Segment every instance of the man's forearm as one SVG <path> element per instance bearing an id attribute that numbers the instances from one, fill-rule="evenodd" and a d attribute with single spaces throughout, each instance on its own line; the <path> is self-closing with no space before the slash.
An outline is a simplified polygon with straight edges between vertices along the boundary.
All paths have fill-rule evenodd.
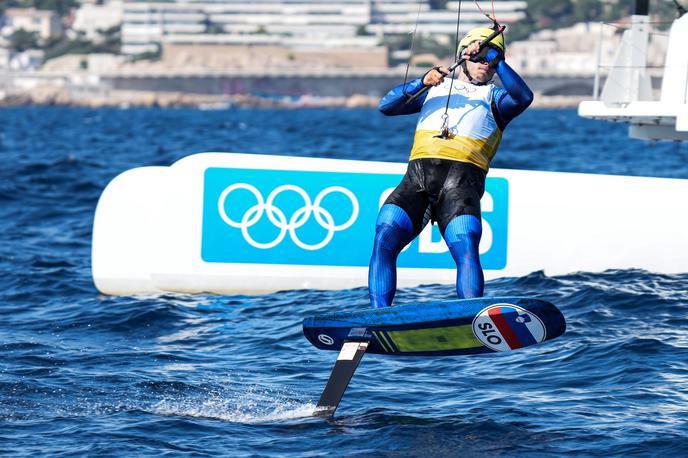
<path id="1" fill-rule="evenodd" d="M 504 87 L 508 94 L 498 101 L 497 106 L 499 113 L 505 124 L 507 124 L 526 109 L 533 102 L 533 93 L 522 78 L 503 60 L 498 63 L 496 70 Z"/>
<path id="2" fill-rule="evenodd" d="M 421 109 L 427 94 L 424 94 L 413 102 L 409 104 L 406 103 L 409 97 L 421 90 L 424 86 L 421 78 L 418 78 L 396 87 L 384 96 L 380 102 L 378 108 L 384 114 L 390 116 L 418 113 Z"/>
<path id="3" fill-rule="evenodd" d="M 512 99 L 522 105 L 524 110 L 533 100 L 533 94 L 532 92 L 520 75 L 503 60 L 497 65 L 497 72 L 504 87 Z"/>

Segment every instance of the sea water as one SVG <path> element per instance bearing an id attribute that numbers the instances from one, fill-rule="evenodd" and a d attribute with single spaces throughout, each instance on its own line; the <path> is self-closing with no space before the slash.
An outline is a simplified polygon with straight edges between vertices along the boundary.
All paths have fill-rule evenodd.
<path id="1" fill-rule="evenodd" d="M 142 297 L 111 297 L 100 295 L 92 284 L 90 272 L 91 231 L 96 200 L 107 183 L 118 174 L 133 167 L 170 164 L 187 155 L 208 150 L 402 162 L 408 157 L 415 117 L 385 118 L 374 110 L 199 110 L 19 108 L 0 110 L 0 451 L 11 456 L 407 456 L 688 456 L 688 274 L 666 275 L 640 270 L 620 270 L 549 277 L 541 272 L 487 282 L 487 295 L 529 295 L 557 303 L 569 322 L 567 334 L 551 342 L 517 352 L 468 357 L 402 358 L 366 355 L 333 420 L 310 417 L 335 358 L 335 353 L 316 351 L 303 337 L 300 324 L 305 316 L 368 307 L 366 288 L 342 291 L 286 291 L 262 296 L 227 296 L 164 294 Z M 680 178 L 688 179 L 688 145 L 668 142 L 653 143 L 628 139 L 625 126 L 579 119 L 573 110 L 532 110 L 510 125 L 493 167 Z M 449 298 L 455 294 L 452 285 L 430 285 L 400 290 L 395 300 L 398 304 Z"/>

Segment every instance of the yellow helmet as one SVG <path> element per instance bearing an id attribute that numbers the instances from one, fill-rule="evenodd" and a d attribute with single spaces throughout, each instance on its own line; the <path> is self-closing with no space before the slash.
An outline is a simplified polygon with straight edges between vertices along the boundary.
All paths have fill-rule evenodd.
<path id="1" fill-rule="evenodd" d="M 494 29 L 486 27 L 481 28 L 476 28 L 468 32 L 462 39 L 459 44 L 459 48 L 462 49 L 474 42 L 482 42 L 496 31 Z M 505 42 L 503 34 L 498 34 L 495 38 L 491 40 L 490 44 L 495 47 L 500 49 L 504 54 L 505 50 Z"/>

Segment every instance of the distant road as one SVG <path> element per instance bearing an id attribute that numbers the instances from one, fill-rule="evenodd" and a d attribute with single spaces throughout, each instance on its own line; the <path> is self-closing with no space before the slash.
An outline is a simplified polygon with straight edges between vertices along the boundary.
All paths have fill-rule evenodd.
<path id="1" fill-rule="evenodd" d="M 389 71 L 369 70 L 352 72 L 336 71 L 323 71 L 283 72 L 266 75 L 252 76 L 244 72 L 231 72 L 196 74 L 174 72 L 156 75 L 108 75 L 101 78 L 110 88 L 123 90 L 160 91 L 234 95 L 238 94 L 299 96 L 307 94 L 326 97 L 338 97 L 359 94 L 374 96 L 382 96 L 393 87 L 404 82 L 404 69 L 394 69 Z M 564 95 L 587 96 L 593 93 L 594 80 L 593 76 L 551 76 L 549 77 L 525 77 L 527 82 L 535 92 L 539 92 L 545 95 Z M 412 78 L 423 73 L 424 69 L 409 72 Z"/>
<path id="2" fill-rule="evenodd" d="M 405 68 L 397 68 L 389 70 L 365 69 L 355 71 L 336 69 L 278 71 L 264 75 L 252 75 L 247 71 L 155 71 L 131 73 L 107 73 L 99 74 L 58 72 L 0 73 L 0 90 L 15 88 L 30 90 L 32 86 L 49 84 L 68 88 L 73 91 L 102 91 L 115 90 L 153 92 L 172 92 L 209 95 L 252 95 L 265 97 L 298 96 L 309 95 L 323 97 L 347 97 L 358 94 L 377 97 L 383 95 L 393 87 L 403 83 Z M 592 96 L 595 79 L 591 76 L 525 76 L 526 81 L 535 92 L 549 96 Z M 412 69 L 409 73 L 410 79 L 423 73 L 426 69 Z M 654 82 L 655 87 L 659 86 L 660 80 L 657 76 Z"/>

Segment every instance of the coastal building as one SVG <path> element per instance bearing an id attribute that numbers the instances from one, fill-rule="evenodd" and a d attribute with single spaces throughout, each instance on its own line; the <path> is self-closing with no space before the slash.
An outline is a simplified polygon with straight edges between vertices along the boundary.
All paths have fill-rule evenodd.
<path id="1" fill-rule="evenodd" d="M 132 55 L 159 51 L 165 43 L 261 45 L 280 45 L 290 47 L 354 47 L 361 48 L 378 46 L 385 37 L 409 34 L 418 22 L 417 32 L 423 34 L 453 36 L 456 32 L 458 2 L 448 2 L 445 9 L 431 9 L 429 0 L 353 0 L 346 1 L 304 0 L 255 0 L 247 3 L 243 0 L 199 1 L 187 0 L 166 2 L 127 2 L 123 4 L 122 53 Z M 523 18 L 526 1 L 496 1 L 495 12 L 500 21 L 507 23 Z M 474 3 L 463 4 L 461 31 L 485 24 L 486 19 Z"/>
<path id="2" fill-rule="evenodd" d="M 33 71 L 40 68 L 44 59 L 44 52 L 41 50 L 32 49 L 21 52 L 19 52 L 6 48 L 0 47 L 0 71 Z"/>
<path id="3" fill-rule="evenodd" d="M 622 19 L 619 24 L 579 23 L 571 27 L 554 30 L 544 30 L 531 35 L 528 40 L 510 43 L 507 52 L 508 61 L 518 72 L 525 76 L 554 77 L 562 76 L 573 77 L 581 76 L 590 77 L 595 76 L 599 64 L 602 75 L 608 73 L 621 43 L 620 24 L 624 24 Z M 668 33 L 655 30 L 651 34 L 649 46 L 649 66 L 659 69 L 663 64 L 663 57 L 666 53 L 668 41 Z"/>
<path id="4" fill-rule="evenodd" d="M 82 1 L 80 8 L 76 10 L 72 27 L 77 32 L 83 33 L 86 38 L 93 41 L 98 39 L 103 32 L 118 26 L 122 25 L 124 3 L 123 0 L 110 0 L 99 4 L 92 0 L 90 1 Z"/>
<path id="5" fill-rule="evenodd" d="M 54 11 L 42 10 L 38 10 L 34 8 L 11 8 L 5 10 L 3 23 L 0 33 L 4 36 L 10 36 L 19 30 L 23 30 L 27 32 L 35 33 L 42 39 L 47 39 L 61 35 L 64 32 L 60 18 Z"/>
<path id="6" fill-rule="evenodd" d="M 179 42 L 166 42 L 157 65 L 187 73 L 195 72 L 199 73 L 232 69 L 243 69 L 247 75 L 255 74 L 256 69 L 274 69 L 278 68 L 282 71 L 334 71 L 344 69 L 375 70 L 380 71 L 388 67 L 388 50 L 382 46 L 371 46 L 363 48 L 347 46 L 340 46 L 332 48 L 302 47 L 291 48 L 279 45 L 263 44 L 252 44 L 248 45 L 233 43 L 229 44 L 215 43 L 203 45 L 181 41 Z"/>
<path id="7" fill-rule="evenodd" d="M 449 1 L 444 9 L 431 9 L 429 1 L 423 1 L 419 4 L 418 0 L 373 0 L 369 2 L 371 7 L 371 23 L 365 28 L 370 32 L 382 35 L 400 35 L 407 34 L 413 29 L 418 17 L 418 32 L 422 34 L 440 34 L 452 36 L 456 34 L 457 12 L 459 8 L 459 1 Z M 524 18 L 527 1 L 507 1 L 494 1 L 494 13 L 500 22 L 508 24 Z M 476 27 L 485 26 L 486 17 L 475 2 L 463 2 L 461 6 L 461 33 Z M 482 2 L 486 12 L 492 13 L 492 6 L 487 7 L 487 2 Z"/>

